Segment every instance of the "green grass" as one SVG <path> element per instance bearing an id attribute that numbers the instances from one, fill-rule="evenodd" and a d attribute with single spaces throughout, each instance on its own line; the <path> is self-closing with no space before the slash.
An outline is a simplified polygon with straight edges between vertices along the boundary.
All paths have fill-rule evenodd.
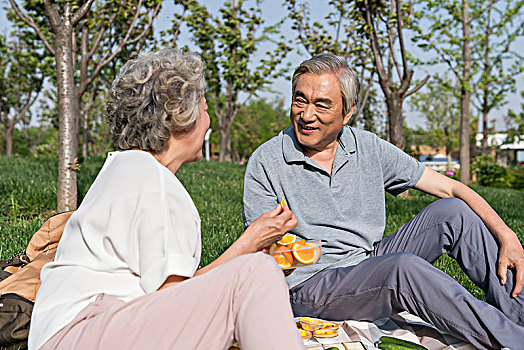
<path id="1" fill-rule="evenodd" d="M 24 248 L 32 235 L 48 217 L 55 213 L 56 205 L 57 160 L 22 158 L 10 158 L 0 157 L 0 229 L 0 259 L 6 259 L 12 254 Z M 236 165 L 202 161 L 185 165 L 178 171 L 177 176 L 190 193 L 201 215 L 202 221 L 202 242 L 204 247 L 201 261 L 201 265 L 206 265 L 217 258 L 242 232 L 242 186 L 245 167 Z M 84 197 L 103 163 L 104 158 L 94 158 L 84 162 L 78 172 L 78 194 L 79 202 Z"/>
<path id="2" fill-rule="evenodd" d="M 5 259 L 18 250 L 24 249 L 31 236 L 46 219 L 53 214 L 56 207 L 56 195 L 57 161 L 48 159 L 13 158 L 0 157 L 0 259 Z M 183 166 L 177 175 L 192 197 L 200 213 L 202 220 L 202 239 L 203 247 L 201 264 L 206 265 L 218 257 L 242 232 L 242 192 L 245 166 L 201 161 Z M 510 227 L 519 234 L 519 239 L 524 242 L 524 220 L 521 213 L 524 212 L 524 191 L 518 190 L 475 187 L 476 191 L 480 193 L 493 207 Z M 397 198 L 387 195 L 386 200 L 387 215 L 385 236 L 390 235 L 436 198 L 412 190 L 407 198 Z M 449 274 L 477 297 L 483 300 L 483 292 L 473 284 L 461 270 L 454 260 L 445 255 L 435 261 L 435 266 Z M 92 158 L 85 161 L 78 172 L 78 185 L 79 201 L 83 198 L 104 162 L 103 158 Z"/>

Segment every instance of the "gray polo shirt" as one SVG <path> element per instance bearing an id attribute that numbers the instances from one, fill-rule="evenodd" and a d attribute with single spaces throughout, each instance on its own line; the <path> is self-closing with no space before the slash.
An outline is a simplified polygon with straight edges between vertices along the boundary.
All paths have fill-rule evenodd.
<path id="1" fill-rule="evenodd" d="M 345 126 L 341 132 L 331 175 L 315 162 L 304 154 L 295 134 L 293 127 L 289 127 L 259 147 L 251 156 L 245 173 L 243 203 L 244 227 L 248 227 L 260 214 L 272 210 L 283 196 L 297 218 L 299 224 L 292 232 L 305 239 L 319 239 L 323 241 L 322 256 L 316 265 L 299 268 L 287 278 L 290 288 L 304 281 L 325 268 L 351 266 L 357 264 L 368 256 L 373 249 L 374 244 L 382 238 L 385 226 L 385 191 L 396 195 L 414 186 L 422 175 L 425 166 L 388 142 L 369 132 Z"/>

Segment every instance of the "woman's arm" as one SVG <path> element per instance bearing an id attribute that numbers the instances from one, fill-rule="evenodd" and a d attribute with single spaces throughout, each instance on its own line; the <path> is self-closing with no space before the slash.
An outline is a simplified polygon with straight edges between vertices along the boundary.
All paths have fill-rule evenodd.
<path id="1" fill-rule="evenodd" d="M 297 226 L 297 219 L 287 206 L 282 207 L 279 203 L 274 209 L 262 215 L 254 221 L 236 241 L 218 258 L 206 266 L 196 271 L 194 277 L 203 274 L 237 257 L 245 254 L 254 253 L 271 244 L 281 239 L 284 234 Z M 186 277 L 175 275 L 170 275 L 158 290 L 177 284 L 187 279 Z"/>
<path id="2" fill-rule="evenodd" d="M 232 259 L 241 255 L 257 252 L 282 238 L 283 235 L 297 226 L 297 221 L 294 215 L 287 206 L 282 207 L 279 203 L 274 209 L 262 215 L 254 221 L 236 241 L 217 259 L 208 265 L 198 270 L 194 276 L 205 273 L 218 266 L 227 262 Z"/>
<path id="3" fill-rule="evenodd" d="M 483 198 L 470 188 L 463 184 L 426 167 L 424 172 L 421 178 L 414 187 L 416 189 L 440 198 L 453 197 L 462 199 L 482 220 L 499 243 L 500 247 L 498 262 L 498 275 L 502 284 L 506 283 L 508 268 L 514 268 L 516 272 L 516 279 L 515 286 L 512 296 L 515 297 L 521 292 L 524 285 L 524 251 L 520 242 L 516 235 L 504 222 L 499 216 Z"/>

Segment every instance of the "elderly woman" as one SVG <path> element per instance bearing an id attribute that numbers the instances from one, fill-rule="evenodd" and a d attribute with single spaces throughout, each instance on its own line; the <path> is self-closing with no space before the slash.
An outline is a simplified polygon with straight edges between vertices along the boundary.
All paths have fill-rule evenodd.
<path id="1" fill-rule="evenodd" d="M 36 298 L 29 338 L 30 349 L 227 349 L 236 339 L 242 349 L 304 348 L 294 323 L 284 276 L 271 257 L 258 251 L 296 226 L 296 219 L 291 212 L 278 206 L 253 223 L 219 258 L 207 266 L 198 269 L 201 251 L 200 220 L 196 207 L 175 174 L 181 165 L 200 159 L 204 135 L 210 123 L 204 96 L 205 84 L 201 59 L 195 53 L 167 49 L 146 54 L 124 65 L 112 87 L 112 99 L 107 106 L 115 146 L 122 151 L 110 153 L 104 165 L 78 209 L 71 217 L 65 229 L 54 261 L 42 269 L 41 277 L 42 283 Z"/>

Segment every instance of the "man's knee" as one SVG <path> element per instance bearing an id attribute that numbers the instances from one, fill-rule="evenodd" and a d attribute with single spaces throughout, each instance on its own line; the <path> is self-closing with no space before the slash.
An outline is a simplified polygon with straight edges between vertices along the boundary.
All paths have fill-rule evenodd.
<path id="1" fill-rule="evenodd" d="M 395 278 L 408 279 L 415 276 L 419 275 L 423 273 L 430 267 L 433 266 L 425 260 L 415 254 L 402 252 L 400 253 L 396 253 L 388 254 L 385 261 L 383 261 L 384 266 L 389 266 L 390 270 L 389 276 Z"/>
<path id="2" fill-rule="evenodd" d="M 430 205 L 433 211 L 440 212 L 448 214 L 461 213 L 468 210 L 469 206 L 462 200 L 457 198 L 452 197 L 450 198 L 443 198 L 438 200 L 434 202 Z"/>
<path id="3" fill-rule="evenodd" d="M 444 220 L 448 220 L 456 218 L 461 220 L 464 219 L 468 220 L 473 219 L 478 219 L 478 217 L 473 211 L 463 200 L 457 198 L 451 197 L 453 198 L 446 198 L 440 199 L 436 201 L 429 206 L 433 212 Z"/>
<path id="4" fill-rule="evenodd" d="M 459 239 L 459 235 L 472 231 L 477 232 L 479 230 L 487 232 L 487 230 L 483 230 L 485 225 L 477 214 L 463 201 L 457 198 L 446 198 L 435 201 L 425 209 L 430 211 L 428 214 L 434 222 L 439 223 L 448 227 L 448 232 L 453 234 L 452 243 Z"/>

